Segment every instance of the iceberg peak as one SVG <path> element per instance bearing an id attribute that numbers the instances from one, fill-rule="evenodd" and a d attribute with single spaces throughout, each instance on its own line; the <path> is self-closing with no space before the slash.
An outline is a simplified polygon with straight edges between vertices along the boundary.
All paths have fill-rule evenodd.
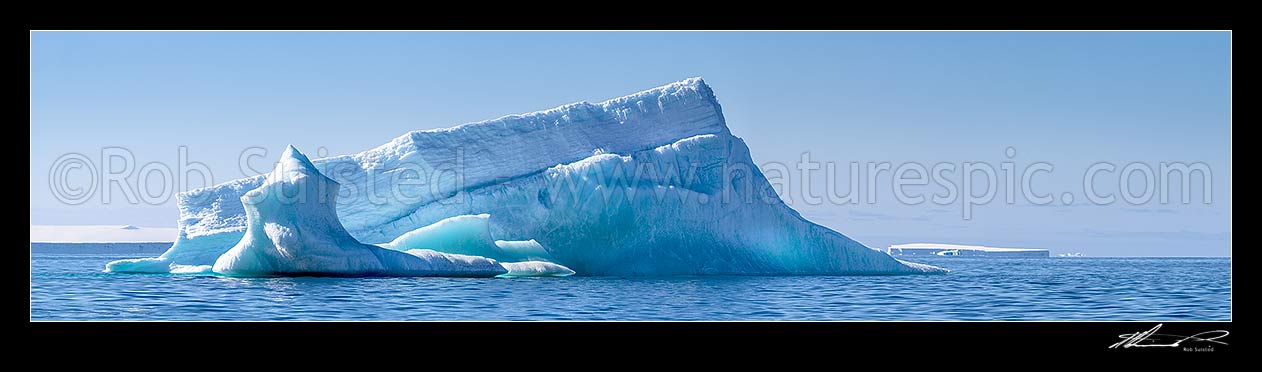
<path id="1" fill-rule="evenodd" d="M 274 170 L 272 176 L 283 178 L 297 174 L 312 176 L 313 175 L 323 176 L 318 169 L 305 154 L 301 152 L 294 146 L 290 143 L 286 148 L 281 155 L 277 166 Z M 268 179 L 274 181 L 278 179 Z"/>
<path id="2" fill-rule="evenodd" d="M 212 269 L 215 273 L 234 276 L 313 275 L 352 276 L 494 276 L 508 272 L 492 259 L 421 251 L 404 253 L 362 243 L 353 237 L 342 224 L 335 209 L 339 184 L 323 175 L 304 155 L 291 145 L 284 152 L 274 171 L 261 186 L 246 193 L 242 198 L 247 224 L 243 237 L 230 249 L 215 260 Z"/>
<path id="3" fill-rule="evenodd" d="M 283 152 L 282 151 L 281 158 L 284 159 L 291 159 L 305 163 L 310 165 L 310 161 L 308 157 L 297 149 L 293 144 L 288 144 Z M 314 164 L 310 166 L 314 169 Z"/>

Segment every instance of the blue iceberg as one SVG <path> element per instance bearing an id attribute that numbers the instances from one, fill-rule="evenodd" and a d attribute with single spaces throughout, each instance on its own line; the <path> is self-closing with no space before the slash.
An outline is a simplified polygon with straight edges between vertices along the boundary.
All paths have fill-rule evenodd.
<path id="1" fill-rule="evenodd" d="M 901 261 L 808 220 L 782 202 L 753 161 L 745 142 L 729 132 L 713 90 L 698 77 L 599 103 L 578 102 L 553 109 L 446 128 L 411 132 L 379 147 L 361 153 L 306 161 L 296 150 L 288 149 L 276 172 L 179 194 L 180 234 L 175 244 L 159 258 L 110 262 L 108 271 L 162 271 L 164 267 L 212 265 L 218 273 L 405 275 L 427 271 L 455 275 L 531 275 L 875 275 L 943 273 L 941 268 Z M 305 177 L 329 181 L 309 183 L 316 200 L 298 206 L 282 203 L 249 205 L 260 189 L 277 189 L 277 174 L 288 161 Z M 304 254 L 285 254 L 291 245 Z"/>

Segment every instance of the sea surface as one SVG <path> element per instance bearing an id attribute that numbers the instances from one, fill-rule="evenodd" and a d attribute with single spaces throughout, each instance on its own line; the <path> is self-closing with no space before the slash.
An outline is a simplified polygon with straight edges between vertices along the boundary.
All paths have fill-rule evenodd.
<path id="1" fill-rule="evenodd" d="M 135 253 L 34 253 L 31 258 L 30 316 L 32 320 L 1146 320 L 1231 320 L 1231 262 L 1229 258 L 1066 258 L 1027 259 L 932 257 L 913 260 L 951 269 L 950 274 L 927 276 L 743 277 L 574 277 L 552 278 L 229 278 L 210 275 L 114 274 L 101 272 L 108 261 L 139 256 Z"/>

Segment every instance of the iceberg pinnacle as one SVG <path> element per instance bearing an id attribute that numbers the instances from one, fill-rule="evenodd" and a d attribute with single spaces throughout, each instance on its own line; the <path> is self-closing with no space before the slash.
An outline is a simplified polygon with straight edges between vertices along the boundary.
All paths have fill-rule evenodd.
<path id="1" fill-rule="evenodd" d="M 944 269 L 899 261 L 826 227 L 810 222 L 782 202 L 751 158 L 745 142 L 729 131 L 714 91 L 698 77 L 598 103 L 579 102 L 547 110 L 445 128 L 410 132 L 374 149 L 355 154 L 310 160 L 290 146 L 272 173 L 179 194 L 180 234 L 174 246 L 154 261 L 117 263 L 161 271 L 162 265 L 214 265 L 216 271 L 247 267 L 259 271 L 304 269 L 297 261 L 280 266 L 278 257 L 294 258 L 292 246 L 323 254 L 308 260 L 343 260 L 365 272 L 390 271 L 383 262 L 395 259 L 369 259 L 384 251 L 402 253 L 416 247 L 454 254 L 475 254 L 501 260 L 529 260 L 562 265 L 580 275 L 665 275 L 688 274 L 770 275 L 865 275 L 941 273 Z M 326 203 L 276 203 L 299 191 L 328 199 Z M 250 256 L 244 263 L 229 262 Z M 318 226 L 331 231 L 310 231 Z"/>
<path id="2" fill-rule="evenodd" d="M 214 262 L 213 271 L 220 274 L 238 276 L 303 275 L 391 276 L 494 276 L 508 272 L 494 260 L 478 257 L 441 254 L 417 255 L 385 249 L 361 243 L 350 235 L 338 220 L 335 204 L 339 184 L 324 175 L 298 150 L 290 145 L 282 155 L 275 169 L 261 186 L 248 192 L 241 198 L 247 217 L 246 232 L 239 242 Z"/>

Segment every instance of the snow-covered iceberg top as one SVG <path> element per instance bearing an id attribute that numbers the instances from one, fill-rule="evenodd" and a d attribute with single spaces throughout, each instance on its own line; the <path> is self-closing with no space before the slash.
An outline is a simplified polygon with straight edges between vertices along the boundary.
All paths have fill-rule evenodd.
<path id="1" fill-rule="evenodd" d="M 408 132 L 379 147 L 356 154 L 314 160 L 313 165 L 343 185 L 356 185 L 345 191 L 339 208 L 347 228 L 355 235 L 372 242 L 386 242 L 415 226 L 396 230 L 391 224 L 426 204 L 447 199 L 458 192 L 540 172 L 552 166 L 574 162 L 589 157 L 597 149 L 610 153 L 626 153 L 648 149 L 700 134 L 729 134 L 713 90 L 699 78 L 694 78 L 598 103 L 579 102 L 539 112 L 509 116 L 447 128 Z M 224 232 L 239 232 L 245 228 L 244 212 L 237 200 L 243 193 L 259 186 L 263 180 L 262 175 L 178 194 L 180 229 L 185 238 L 200 238 Z M 415 175 L 421 182 L 390 182 L 389 178 L 403 171 Z"/>
<path id="2" fill-rule="evenodd" d="M 401 252 L 417 249 L 497 260 L 517 273 L 576 273 L 580 275 L 664 275 L 687 274 L 784 275 L 906 274 L 944 272 L 939 268 L 900 261 L 805 219 L 780 200 L 751 158 L 744 142 L 729 132 L 714 93 L 703 80 L 695 78 L 595 104 L 582 102 L 547 110 L 447 128 L 412 132 L 365 152 L 308 161 L 291 148 L 282 161 L 300 169 L 239 180 L 179 195 L 180 235 L 174 246 L 156 260 L 171 266 L 209 265 L 253 254 L 250 247 L 285 246 L 281 241 L 304 240 L 340 247 L 350 242 Z M 285 207 L 287 212 L 268 216 L 263 207 L 281 210 L 267 203 L 250 206 L 249 201 L 260 189 L 283 189 L 297 177 L 322 180 L 304 183 L 318 196 L 339 185 L 338 201 Z M 128 265 L 160 271 L 162 263 L 127 261 L 110 264 L 121 272 Z M 247 262 L 274 262 L 271 252 Z M 321 225 L 331 231 L 307 231 Z"/>

